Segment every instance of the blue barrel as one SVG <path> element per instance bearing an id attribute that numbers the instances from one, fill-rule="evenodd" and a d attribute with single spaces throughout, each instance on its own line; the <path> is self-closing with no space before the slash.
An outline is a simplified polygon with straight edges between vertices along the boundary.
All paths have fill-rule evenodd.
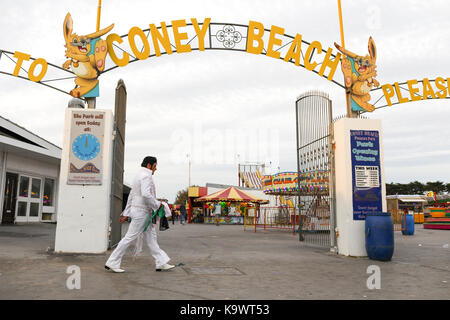
<path id="1" fill-rule="evenodd" d="M 374 260 L 387 261 L 391 260 L 394 252 L 394 232 L 393 221 L 390 212 L 374 212 L 366 214 L 365 227 L 366 250 L 369 258 Z"/>
<path id="2" fill-rule="evenodd" d="M 414 233 L 415 226 L 414 223 L 414 215 L 408 214 L 405 215 L 401 217 L 402 234 L 405 235 L 413 235 Z M 406 229 L 405 226 L 405 219 L 406 221 Z"/>

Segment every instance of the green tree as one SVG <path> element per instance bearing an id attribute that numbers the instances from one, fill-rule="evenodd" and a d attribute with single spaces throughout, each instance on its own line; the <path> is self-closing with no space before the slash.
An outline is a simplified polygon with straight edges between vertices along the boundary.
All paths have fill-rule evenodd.
<path id="1" fill-rule="evenodd" d="M 389 195 L 395 195 L 395 188 L 394 183 L 386 183 L 386 194 Z"/>
<path id="2" fill-rule="evenodd" d="M 186 205 L 186 203 L 188 199 L 188 190 L 187 188 L 185 189 L 179 190 L 176 195 L 176 198 L 174 204 L 181 205 Z M 193 185 L 190 187 L 198 187 L 197 185 Z"/>
<path id="3" fill-rule="evenodd" d="M 437 194 L 441 194 L 446 190 L 446 186 L 443 182 L 439 181 L 434 181 L 436 182 L 427 182 L 426 185 L 426 190 L 429 191 L 433 191 L 437 193 Z"/>
<path id="4" fill-rule="evenodd" d="M 174 204 L 179 205 L 185 205 L 188 198 L 188 189 L 182 189 L 177 192 L 176 197 Z"/>
<path id="5" fill-rule="evenodd" d="M 415 182 L 411 182 L 407 185 L 408 193 L 406 194 L 423 194 L 425 190 L 425 185 L 418 181 L 413 181 Z"/>
<path id="6" fill-rule="evenodd" d="M 386 193 L 387 195 L 391 195 L 408 194 L 408 185 L 404 184 L 396 183 L 389 183 L 387 184 L 386 185 Z"/>
<path id="7" fill-rule="evenodd" d="M 428 182 L 424 184 L 418 181 L 414 181 L 407 184 L 395 183 L 386 183 L 386 195 L 393 195 L 424 194 L 429 191 L 433 191 L 439 194 L 446 193 L 444 192 L 450 193 L 450 183 L 445 184 L 444 182 L 438 181 L 432 182 Z"/>
<path id="8" fill-rule="evenodd" d="M 449 193 L 450 193 L 450 183 L 447 183 L 446 186 L 446 192 Z"/>

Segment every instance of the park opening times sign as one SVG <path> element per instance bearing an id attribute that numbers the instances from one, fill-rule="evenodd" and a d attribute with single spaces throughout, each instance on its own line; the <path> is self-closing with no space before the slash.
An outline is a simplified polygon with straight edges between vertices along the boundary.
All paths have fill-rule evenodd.
<path id="1" fill-rule="evenodd" d="M 352 186 L 353 208 L 353 220 L 364 220 L 368 212 L 382 212 L 382 199 L 380 161 L 379 131 L 357 130 L 350 130 L 352 174 Z"/>
<path id="2" fill-rule="evenodd" d="M 69 167 L 69 171 L 67 183 L 81 185 L 102 185 L 103 163 L 103 148 L 105 125 L 105 112 L 97 111 L 85 111 L 81 110 L 72 112 L 70 141 Z"/>

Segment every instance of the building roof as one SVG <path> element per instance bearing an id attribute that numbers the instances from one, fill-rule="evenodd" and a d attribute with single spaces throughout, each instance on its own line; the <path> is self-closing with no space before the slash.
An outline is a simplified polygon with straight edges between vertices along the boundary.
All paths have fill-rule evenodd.
<path id="1" fill-rule="evenodd" d="M 16 153 L 24 156 L 36 158 L 38 160 L 54 163 L 59 163 L 61 158 L 61 148 L 13 122 L 5 118 L 0 116 L 0 151 Z"/>
<path id="2" fill-rule="evenodd" d="M 427 202 L 427 197 L 424 195 L 390 195 L 386 196 L 386 199 L 397 199 L 403 202 Z"/>

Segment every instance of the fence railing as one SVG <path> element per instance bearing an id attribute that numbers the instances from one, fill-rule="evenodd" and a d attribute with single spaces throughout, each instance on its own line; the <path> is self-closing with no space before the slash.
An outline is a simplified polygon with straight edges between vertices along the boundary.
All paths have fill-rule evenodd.
<path id="1" fill-rule="evenodd" d="M 265 230 L 275 229 L 292 231 L 293 235 L 298 231 L 299 221 L 300 217 L 298 211 L 294 208 L 280 206 L 282 207 L 261 207 L 259 210 L 255 208 L 250 208 L 247 214 L 244 218 L 244 230 L 252 230 L 256 232 L 258 228 Z M 314 234 L 322 232 L 330 232 L 328 210 L 324 210 L 324 214 L 317 214 L 312 218 L 304 214 L 301 215 L 302 219 L 302 233 L 305 235 L 310 233 Z M 393 220 L 393 225 L 394 231 L 407 231 L 406 215 L 409 213 L 405 210 L 389 210 Z"/>
<path id="2" fill-rule="evenodd" d="M 299 223 L 299 217 L 298 213 L 294 208 L 285 206 L 281 206 L 277 207 L 261 207 L 259 210 L 255 209 L 249 209 L 248 213 L 244 219 L 244 230 L 253 230 L 256 232 L 258 228 L 265 230 L 274 229 L 292 231 L 293 235 L 295 235 L 296 227 Z"/>
<path id="3" fill-rule="evenodd" d="M 395 231 L 402 231 L 402 227 L 401 224 L 402 218 L 405 219 L 404 216 L 406 213 L 406 211 L 402 210 L 389 210 L 389 211 L 391 214 L 393 222 L 394 230 Z"/>
<path id="4" fill-rule="evenodd" d="M 395 231 L 403 231 L 407 232 L 407 230 L 406 215 L 409 214 L 407 210 L 388 210 L 391 214 L 393 222 L 394 230 Z M 423 217 L 423 213 L 414 213 L 414 223 L 423 223 L 424 218 Z M 402 223 L 403 221 L 403 225 L 402 227 Z"/>

